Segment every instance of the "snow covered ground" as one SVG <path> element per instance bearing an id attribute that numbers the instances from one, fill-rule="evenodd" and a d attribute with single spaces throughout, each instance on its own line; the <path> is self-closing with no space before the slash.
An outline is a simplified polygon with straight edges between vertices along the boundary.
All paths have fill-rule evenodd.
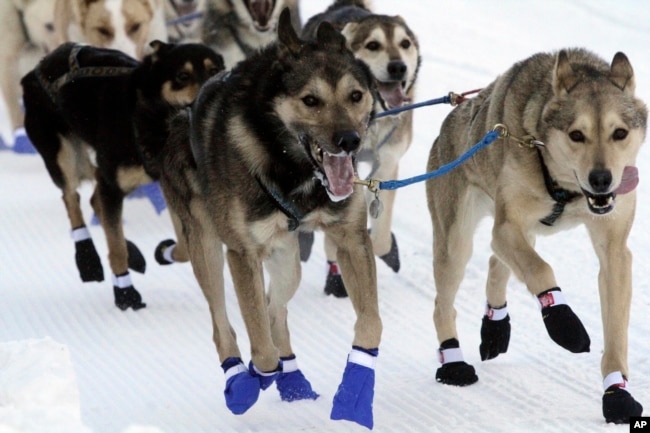
<path id="1" fill-rule="evenodd" d="M 301 288 L 289 307 L 293 343 L 302 369 L 321 397 L 315 401 L 283 403 L 274 388 L 265 391 L 256 405 L 243 416 L 231 415 L 223 402 L 224 379 L 213 344 L 208 309 L 188 264 L 160 268 L 152 257 L 157 242 L 173 235 L 166 210 L 160 217 L 146 200 L 129 200 L 125 207 L 126 234 L 147 254 L 149 266 L 145 275 L 131 274 L 148 305 L 145 310 L 121 312 L 113 306 L 110 282 L 81 284 L 74 263 L 74 251 L 60 194 L 47 175 L 40 157 L 0 152 L 0 433 L 146 433 L 366 431 L 364 427 L 329 419 L 332 399 L 341 377 L 352 338 L 353 313 L 349 300 L 326 297 L 322 292 L 325 271 L 322 238 L 318 237 L 312 258 L 304 267 Z M 491 220 L 483 223 L 476 238 L 475 251 L 457 299 L 458 323 L 466 359 L 476 367 L 480 381 L 468 388 L 446 387 L 435 382 L 437 343 L 432 321 L 434 291 L 431 264 L 431 230 L 422 183 L 399 190 L 393 227 L 402 256 L 402 268 L 397 275 L 378 261 L 378 279 L 384 331 L 378 363 L 374 410 L 376 432 L 565 432 L 628 431 L 628 426 L 606 425 L 601 414 L 600 358 L 603 344 L 597 286 L 598 263 L 583 228 L 538 241 L 538 250 L 550 262 L 569 301 L 590 333 L 591 353 L 574 355 L 554 344 L 547 335 L 535 302 L 520 282 L 511 281 L 508 298 L 513 330 L 508 353 L 488 362 L 481 362 L 478 350 Z M 610 60 L 617 51 L 625 51 L 636 70 L 638 96 L 650 102 L 650 8 L 639 0 L 457 1 L 373 0 L 377 12 L 402 15 L 419 36 L 423 60 L 416 99 L 420 101 L 484 86 L 515 62 L 539 51 L 549 51 L 569 46 L 584 46 Z M 629 244 L 635 256 L 633 301 L 629 344 L 630 383 L 635 398 L 650 409 L 650 323 L 647 312 L 650 305 L 649 195 L 645 174 L 650 167 L 648 148 L 643 148 L 638 163 L 641 179 L 636 223 Z M 414 143 L 402 162 L 400 178 L 424 173 L 426 156 L 449 106 L 433 106 L 416 111 Z M 229 282 L 228 305 L 244 353 L 249 346 Z M 303 19 L 325 9 L 329 0 L 303 0 Z M 102 257 L 107 249 L 99 227 L 90 229 Z M 90 217 L 90 189 L 83 189 L 86 216 Z M 6 138 L 9 130 L 2 112 L 2 134 Z"/>

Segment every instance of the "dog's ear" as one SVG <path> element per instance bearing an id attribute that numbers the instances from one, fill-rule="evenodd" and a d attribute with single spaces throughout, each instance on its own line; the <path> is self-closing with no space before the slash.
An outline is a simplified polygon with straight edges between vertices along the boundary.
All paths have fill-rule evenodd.
<path id="1" fill-rule="evenodd" d="M 153 62 L 159 61 L 160 55 L 167 51 L 172 45 L 159 40 L 154 40 L 149 43 L 149 45 L 153 51 L 150 53 L 150 57 Z"/>
<path id="2" fill-rule="evenodd" d="M 635 86 L 634 74 L 633 69 L 626 55 L 621 52 L 617 52 L 613 58 L 610 70 L 610 79 L 615 85 L 626 93 L 632 95 L 634 94 Z"/>
<path id="3" fill-rule="evenodd" d="M 320 44 L 332 46 L 342 51 L 346 49 L 346 38 L 338 31 L 334 27 L 330 22 L 324 21 L 319 26 L 317 30 L 317 40 Z"/>
<path id="4" fill-rule="evenodd" d="M 553 76 L 553 88 L 556 95 L 567 93 L 577 84 L 579 78 L 571 66 L 569 62 L 568 56 L 565 50 L 561 50 L 557 55 Z"/>
<path id="5" fill-rule="evenodd" d="M 278 25 L 278 39 L 293 55 L 297 55 L 300 53 L 303 43 L 298 36 L 292 24 L 290 9 L 286 6 L 280 14 Z"/>

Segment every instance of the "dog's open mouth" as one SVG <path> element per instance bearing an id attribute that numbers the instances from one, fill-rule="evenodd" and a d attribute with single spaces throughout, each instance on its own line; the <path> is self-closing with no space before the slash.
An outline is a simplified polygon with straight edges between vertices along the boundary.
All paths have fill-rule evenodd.
<path id="1" fill-rule="evenodd" d="M 591 212 L 595 214 L 602 215 L 610 212 L 614 208 L 616 193 L 600 194 L 593 194 L 583 188 L 582 191 L 585 196 L 587 200 L 588 207 Z"/>
<path id="2" fill-rule="evenodd" d="M 389 109 L 399 107 L 411 101 L 405 93 L 404 90 L 404 82 L 398 81 L 383 82 L 379 81 L 377 83 L 379 92 L 382 98 L 387 104 Z"/>
<path id="3" fill-rule="evenodd" d="M 353 155 L 347 152 L 341 152 L 337 154 L 333 154 L 326 151 L 314 141 L 310 140 L 305 137 L 301 137 L 301 141 L 308 147 L 308 152 L 315 167 L 315 173 L 318 178 L 326 189 L 330 200 L 337 202 L 345 199 L 353 193 L 355 173 Z"/>
<path id="4" fill-rule="evenodd" d="M 630 192 L 635 189 L 639 181 L 637 168 L 632 166 L 625 166 L 621 182 L 617 189 L 612 192 L 604 194 L 594 194 L 582 188 L 581 189 L 587 200 L 588 207 L 591 212 L 598 215 L 603 215 L 612 211 L 615 205 L 615 199 L 618 194 L 625 194 Z"/>

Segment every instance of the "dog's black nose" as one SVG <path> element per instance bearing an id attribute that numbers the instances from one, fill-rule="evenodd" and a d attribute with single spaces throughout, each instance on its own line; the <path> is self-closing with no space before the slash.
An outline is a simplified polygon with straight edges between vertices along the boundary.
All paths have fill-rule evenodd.
<path id="1" fill-rule="evenodd" d="M 400 81 L 403 80 L 407 70 L 407 65 L 403 61 L 399 60 L 393 60 L 388 63 L 387 68 L 388 73 L 391 79 Z"/>
<path id="2" fill-rule="evenodd" d="M 361 140 L 359 134 L 355 131 L 350 130 L 344 131 L 336 132 L 334 136 L 333 142 L 339 147 L 343 150 L 349 152 L 356 151 L 359 147 Z"/>
<path id="3" fill-rule="evenodd" d="M 590 172 L 588 180 L 591 187 L 594 193 L 604 193 L 609 192 L 610 187 L 612 182 L 612 175 L 610 170 L 604 169 L 595 169 Z"/>

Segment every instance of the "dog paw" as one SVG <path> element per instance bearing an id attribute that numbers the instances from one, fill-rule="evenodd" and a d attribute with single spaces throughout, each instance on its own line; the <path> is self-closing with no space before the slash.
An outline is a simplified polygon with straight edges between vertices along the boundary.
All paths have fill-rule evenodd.
<path id="1" fill-rule="evenodd" d="M 119 309 L 124 311 L 131 307 L 135 311 L 146 307 L 146 304 L 142 302 L 141 296 L 137 290 L 132 286 L 124 288 L 119 288 L 114 285 L 114 294 L 115 304 Z"/>
<path id="2" fill-rule="evenodd" d="M 590 339 L 581 321 L 564 300 L 562 293 L 558 288 L 554 288 L 541 293 L 538 298 L 542 307 L 541 311 L 544 323 L 548 333 L 552 340 L 562 347 L 573 353 L 589 352 L 590 348 Z"/>
<path id="3" fill-rule="evenodd" d="M 171 257 L 173 249 L 169 249 L 175 246 L 176 242 L 170 238 L 159 243 L 155 250 L 155 260 L 161 265 L 167 265 L 175 263 L 172 257 Z"/>
<path id="4" fill-rule="evenodd" d="M 372 407 L 374 396 L 375 373 L 374 368 L 378 349 L 367 350 L 354 347 L 348 358 L 342 381 L 334 397 L 333 406 L 330 417 L 333 420 L 346 420 L 355 422 L 372 430 L 374 424 Z"/>
<path id="5" fill-rule="evenodd" d="M 326 295 L 333 295 L 339 298 L 344 298 L 348 296 L 342 277 L 338 269 L 338 265 L 334 262 L 327 261 L 329 267 L 327 276 L 324 291 Z"/>
<path id="6" fill-rule="evenodd" d="M 473 384 L 478 381 L 478 377 L 473 366 L 462 361 L 443 364 L 436 372 L 436 381 L 446 385 L 465 386 Z"/>
<path id="7" fill-rule="evenodd" d="M 282 370 L 282 364 L 278 363 L 277 369 L 269 372 L 263 372 L 259 370 L 255 366 L 251 360 L 249 363 L 249 372 L 251 375 L 259 380 L 260 388 L 263 390 L 265 390 L 273 384 L 276 380 L 279 374 Z"/>
<path id="8" fill-rule="evenodd" d="M 602 399 L 602 405 L 603 415 L 607 423 L 626 424 L 630 423 L 630 417 L 637 417 L 642 415 L 643 409 L 642 405 L 634 399 L 629 392 L 615 385 L 608 388 L 605 392 Z"/>
<path id="9" fill-rule="evenodd" d="M 399 253 L 395 237 L 393 233 L 391 233 L 391 247 L 389 252 L 379 257 L 383 261 L 396 273 L 399 271 L 401 264 L 400 265 Z"/>
<path id="10" fill-rule="evenodd" d="M 499 320 L 494 320 L 485 315 L 482 320 L 481 335 L 481 343 L 479 349 L 481 357 L 483 361 L 495 358 L 502 353 L 506 353 L 508 348 L 511 331 L 510 318 L 507 313 L 505 317 Z"/>
<path id="11" fill-rule="evenodd" d="M 127 239 L 128 264 L 128 268 L 140 273 L 144 273 L 146 268 L 146 261 L 144 257 L 138 248 L 135 244 L 128 240 Z"/>
<path id="12" fill-rule="evenodd" d="M 227 407 L 233 414 L 238 415 L 243 414 L 255 404 L 258 399 L 261 388 L 259 379 L 252 376 L 240 358 L 227 358 L 222 365 L 226 378 L 226 386 L 224 391 L 224 395 Z"/>
<path id="13" fill-rule="evenodd" d="M 314 232 L 299 232 L 298 236 L 300 255 L 300 260 L 303 262 L 308 262 L 312 249 L 314 241 Z"/>
<path id="14" fill-rule="evenodd" d="M 75 242 L 75 260 L 82 282 L 100 281 L 104 281 L 104 274 L 102 264 L 91 237 L 86 239 Z"/>
<path id="15" fill-rule="evenodd" d="M 296 370 L 288 373 L 280 373 L 276 381 L 276 385 L 282 400 L 285 401 L 290 402 L 298 400 L 305 400 L 309 399 L 314 400 L 318 398 L 320 395 L 313 391 L 311 384 L 304 376 L 300 370 Z"/>

